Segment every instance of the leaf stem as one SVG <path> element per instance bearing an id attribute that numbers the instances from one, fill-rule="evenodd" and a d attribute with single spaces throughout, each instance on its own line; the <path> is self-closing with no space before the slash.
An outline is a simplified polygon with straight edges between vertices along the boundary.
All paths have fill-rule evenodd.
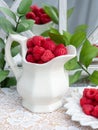
<path id="1" fill-rule="evenodd" d="M 22 16 L 21 15 L 18 19 L 18 22 L 17 20 L 15 30 L 17 33 L 17 29 L 20 22 L 20 20 Z"/>
<path id="2" fill-rule="evenodd" d="M 91 75 L 83 65 L 78 61 L 79 62 L 77 62 L 82 69 L 90 76 Z"/>

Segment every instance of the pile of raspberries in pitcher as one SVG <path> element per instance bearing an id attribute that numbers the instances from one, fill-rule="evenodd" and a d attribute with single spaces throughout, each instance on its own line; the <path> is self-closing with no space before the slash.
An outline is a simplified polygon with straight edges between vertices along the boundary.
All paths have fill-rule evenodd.
<path id="1" fill-rule="evenodd" d="M 42 64 L 47 62 L 58 56 L 64 55 L 68 54 L 67 48 L 62 43 L 57 45 L 55 42 L 48 37 L 49 38 L 46 38 L 42 36 L 34 36 L 32 37 L 27 40 L 27 45 L 26 43 L 27 47 L 26 60 L 28 62 L 40 64 Z"/>
<path id="2" fill-rule="evenodd" d="M 80 99 L 80 104 L 84 113 L 87 115 L 90 115 L 94 117 L 98 118 L 98 89 L 94 88 L 85 88 L 83 92 L 83 94 L 81 98 Z"/>
<path id="3" fill-rule="evenodd" d="M 35 24 L 42 25 L 40 24 L 45 24 L 51 21 L 51 19 L 45 12 L 43 8 L 39 8 L 37 5 L 33 5 L 30 7 L 31 11 L 26 14 L 26 18 L 29 19 L 31 19 L 35 21 Z"/>

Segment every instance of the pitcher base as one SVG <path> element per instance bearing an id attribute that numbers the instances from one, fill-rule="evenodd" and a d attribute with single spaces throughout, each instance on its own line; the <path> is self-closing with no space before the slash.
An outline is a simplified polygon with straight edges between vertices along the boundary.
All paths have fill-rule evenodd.
<path id="1" fill-rule="evenodd" d="M 59 101 L 52 104 L 45 105 L 41 105 L 29 104 L 25 101 L 23 99 L 22 104 L 23 106 L 32 112 L 44 113 L 48 112 L 52 112 L 56 110 L 62 106 L 62 102 L 60 99 Z"/>

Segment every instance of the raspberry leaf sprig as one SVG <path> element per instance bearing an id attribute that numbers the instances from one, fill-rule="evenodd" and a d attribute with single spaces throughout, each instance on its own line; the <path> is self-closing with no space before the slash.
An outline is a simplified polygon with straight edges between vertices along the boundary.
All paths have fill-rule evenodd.
<path id="1" fill-rule="evenodd" d="M 97 47 L 92 45 L 88 39 L 86 35 L 86 31 L 87 27 L 86 25 L 82 25 L 78 26 L 73 34 L 68 33 L 70 32 L 65 32 L 62 34 L 59 33 L 56 29 L 52 28 L 49 33 L 49 37 L 50 36 L 52 40 L 54 40 L 57 44 L 62 43 L 66 46 L 67 45 L 72 45 L 76 47 L 77 51 L 77 56 L 73 58 L 64 65 L 65 69 L 70 71 L 74 71 L 74 74 L 72 74 L 69 76 L 69 80 L 70 84 L 71 85 L 76 82 L 82 79 L 83 78 L 82 76 L 83 71 L 84 73 L 85 71 L 86 75 L 84 75 L 84 79 L 85 77 L 87 81 L 88 79 L 92 84 L 97 85 L 98 85 L 98 71 L 96 70 L 95 69 L 92 73 L 90 72 L 89 71 L 89 67 L 92 63 L 93 59 L 98 55 L 98 49 Z"/>
<path id="2" fill-rule="evenodd" d="M 5 34 L 7 38 L 10 33 L 21 33 L 27 30 L 30 30 L 34 23 L 34 21 L 32 20 L 28 20 L 24 19 L 25 15 L 29 10 L 31 3 L 32 5 L 32 0 L 22 0 L 16 12 L 16 13 L 11 10 L 11 9 L 3 7 L 0 7 L 0 12 L 3 12 L 1 13 L 5 15 L 3 16 L 1 16 L 0 19 L 0 28 L 2 28 L 5 33 Z M 0 39 L 0 87 L 6 87 L 4 86 L 8 87 L 16 85 L 16 81 L 15 77 L 13 77 L 9 75 L 10 73 L 9 68 L 8 71 L 6 67 L 5 54 L 5 50 L 4 52 L 5 44 L 5 40 L 1 38 Z M 12 56 L 14 56 L 19 53 L 20 47 L 19 49 L 18 43 L 14 41 L 12 47 L 11 46 Z"/>
<path id="3" fill-rule="evenodd" d="M 43 8 L 45 11 L 50 17 L 55 24 L 58 24 L 59 22 L 59 14 L 58 9 L 54 6 L 50 5 L 46 4 L 48 5 L 44 4 L 43 3 Z M 74 10 L 74 7 L 73 7 L 67 10 L 67 19 L 69 19 L 72 14 Z"/>
<path id="4" fill-rule="evenodd" d="M 25 15 L 29 10 L 30 5 L 32 4 L 32 0 L 30 0 L 26 1 L 22 0 L 18 8 L 17 7 L 17 11 L 16 13 L 7 8 L 3 7 L 0 7 L 0 11 L 7 17 L 0 17 L 0 26 L 7 34 L 12 33 L 20 33 L 25 31 L 31 29 L 32 25 L 33 27 L 34 21 L 32 20 L 23 20 L 25 16 Z"/>

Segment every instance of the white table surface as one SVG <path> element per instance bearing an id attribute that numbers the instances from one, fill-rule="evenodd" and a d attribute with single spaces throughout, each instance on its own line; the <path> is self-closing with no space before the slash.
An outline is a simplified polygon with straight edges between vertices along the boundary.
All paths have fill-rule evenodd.
<path id="1" fill-rule="evenodd" d="M 62 107 L 55 111 L 50 113 L 33 113 L 24 108 L 23 107 L 21 104 L 21 98 L 18 94 L 16 88 L 1 88 L 0 93 L 0 130 L 93 130 L 89 127 L 86 127 L 82 126 L 77 122 L 71 121 L 71 117 L 65 114 L 66 111 L 64 107 Z M 65 105 L 66 99 L 66 94 L 63 101 Z M 77 87 L 71 87 L 70 90 L 71 91 Z"/>

